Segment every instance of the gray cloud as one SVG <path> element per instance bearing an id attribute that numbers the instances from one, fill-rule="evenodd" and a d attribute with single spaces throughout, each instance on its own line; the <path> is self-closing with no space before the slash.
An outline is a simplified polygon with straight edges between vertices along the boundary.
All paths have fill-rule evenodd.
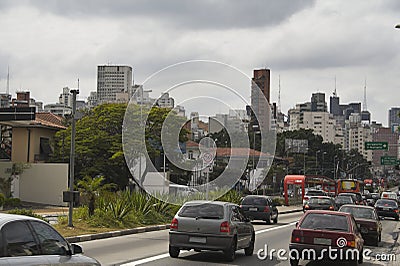
<path id="1" fill-rule="evenodd" d="M 104 0 L 68 0 L 70 1 L 58 0 L 51 1 L 43 0 L 32 0 L 30 1 L 5 1 L 0 7 L 7 8 L 11 5 L 20 5 L 29 3 L 30 5 L 43 11 L 47 11 L 61 16 L 74 17 L 84 17 L 90 19 L 97 17 L 110 18 L 139 16 L 140 17 L 151 16 L 158 20 L 162 20 L 164 25 L 169 27 L 173 26 L 181 28 L 204 29 L 245 28 L 261 27 L 279 24 L 301 10 L 312 7 L 315 1 L 313 0 L 301 0 L 297 1 L 285 0 L 276 1 L 272 0 L 264 1 L 218 0 L 196 0 L 192 1 L 170 0 L 166 1 L 148 0 L 118 0 L 114 1 Z"/>

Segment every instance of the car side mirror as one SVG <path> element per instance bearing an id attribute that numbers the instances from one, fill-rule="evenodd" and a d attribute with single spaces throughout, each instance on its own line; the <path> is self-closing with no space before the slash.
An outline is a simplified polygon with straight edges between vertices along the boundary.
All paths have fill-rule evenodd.
<path id="1" fill-rule="evenodd" d="M 251 219 L 248 217 L 246 217 L 244 218 L 245 222 L 251 222 Z"/>
<path id="2" fill-rule="evenodd" d="M 83 252 L 83 250 L 81 246 L 73 243 L 74 244 L 71 244 L 72 249 L 72 253 L 75 254 L 82 254 Z"/>

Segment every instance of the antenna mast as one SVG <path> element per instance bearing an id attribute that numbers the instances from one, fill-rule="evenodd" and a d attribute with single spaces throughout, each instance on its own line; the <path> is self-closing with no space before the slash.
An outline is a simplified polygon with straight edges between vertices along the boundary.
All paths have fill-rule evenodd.
<path id="1" fill-rule="evenodd" d="M 279 76 L 279 82 L 278 97 L 278 109 L 277 107 L 278 114 L 281 113 L 281 91 L 280 78 L 280 74 Z"/>
<path id="2" fill-rule="evenodd" d="M 335 80 L 335 85 L 333 95 L 334 96 L 336 97 L 337 95 L 337 87 L 336 76 L 335 74 L 334 82 Z"/>
<path id="3" fill-rule="evenodd" d="M 363 107 L 363 111 L 367 111 L 367 95 L 366 88 L 367 82 L 366 84 L 366 80 L 365 78 L 364 91 L 364 96 Z"/>
<path id="4" fill-rule="evenodd" d="M 7 81 L 6 90 L 6 94 L 9 95 L 9 66 L 8 66 Z"/>

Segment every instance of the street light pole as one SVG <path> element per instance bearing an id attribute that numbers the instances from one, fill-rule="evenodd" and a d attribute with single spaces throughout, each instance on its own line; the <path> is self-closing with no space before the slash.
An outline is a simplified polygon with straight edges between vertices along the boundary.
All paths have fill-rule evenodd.
<path id="1" fill-rule="evenodd" d="M 70 91 L 71 92 L 73 97 L 72 102 L 72 114 L 71 137 L 70 158 L 70 176 L 69 183 L 70 197 L 69 208 L 68 225 L 69 227 L 73 227 L 73 215 L 74 193 L 74 171 L 75 149 L 75 135 L 76 131 L 75 126 L 76 101 L 76 97 L 79 93 L 79 89 L 74 89 Z"/>
<path id="2" fill-rule="evenodd" d="M 324 155 L 328 153 L 327 152 L 323 152 L 322 155 L 322 163 L 321 168 L 322 166 L 322 171 L 321 175 L 324 175 Z"/>

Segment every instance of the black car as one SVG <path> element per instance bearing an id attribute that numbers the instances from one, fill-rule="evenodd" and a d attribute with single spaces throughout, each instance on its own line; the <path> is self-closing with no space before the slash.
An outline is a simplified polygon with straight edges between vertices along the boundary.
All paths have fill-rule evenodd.
<path id="1" fill-rule="evenodd" d="M 377 212 L 380 217 L 391 217 L 395 219 L 397 221 L 399 221 L 399 211 L 397 202 L 393 200 L 383 199 L 379 199 L 375 204 L 375 208 Z"/>
<path id="2" fill-rule="evenodd" d="M 304 212 L 308 210 L 330 210 L 332 211 L 337 210 L 336 205 L 334 201 L 331 197 L 325 196 L 314 196 L 310 197 L 305 205 L 304 204 L 303 210 Z"/>
<path id="3" fill-rule="evenodd" d="M 354 197 L 350 196 L 343 195 L 339 197 L 337 197 L 335 198 L 335 202 L 336 206 L 338 209 L 342 206 L 348 204 L 356 204 L 355 201 Z"/>
<path id="4" fill-rule="evenodd" d="M 278 223 L 278 211 L 276 207 L 271 198 L 267 196 L 257 195 L 249 195 L 244 197 L 241 203 L 241 207 L 243 214 L 251 220 L 264 220 L 267 224 L 271 224 L 271 219 L 274 223 Z"/>

